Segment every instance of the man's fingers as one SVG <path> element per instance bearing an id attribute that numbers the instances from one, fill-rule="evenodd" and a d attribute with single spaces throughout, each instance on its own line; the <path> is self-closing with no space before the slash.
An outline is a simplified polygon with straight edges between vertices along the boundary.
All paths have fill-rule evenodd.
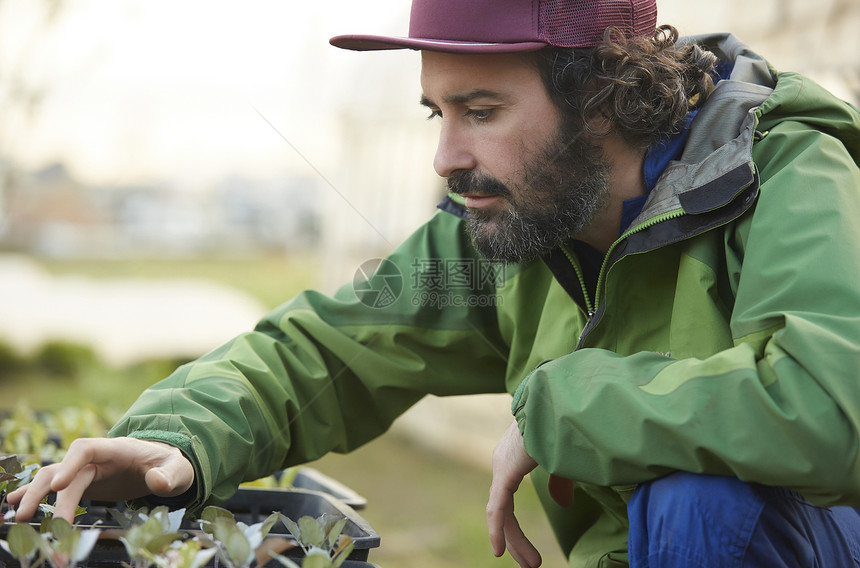
<path id="1" fill-rule="evenodd" d="M 528 539 L 523 532 L 512 512 L 504 525 L 505 540 L 507 545 L 507 549 L 516 562 L 523 568 L 536 568 L 540 566 L 542 562 L 542 558 L 537 550 Z"/>
<path id="2" fill-rule="evenodd" d="M 491 545 L 495 556 L 500 558 L 506 550 L 522 568 L 535 568 L 541 565 L 542 560 L 540 554 L 524 534 L 514 514 L 513 492 L 497 483 L 492 483 L 490 490 L 490 495 L 487 507 L 487 520 Z"/>
<path id="3" fill-rule="evenodd" d="M 74 523 L 75 513 L 80 502 L 84 492 L 89 486 L 96 474 L 96 467 L 92 465 L 87 465 L 82 468 L 75 477 L 58 492 L 55 504 L 54 517 L 66 519 L 69 523 Z"/>
<path id="4" fill-rule="evenodd" d="M 524 534 L 512 511 L 508 512 L 500 510 L 488 510 L 488 522 L 491 544 L 495 557 L 501 557 L 507 549 L 511 556 L 522 568 L 536 568 L 541 565 L 542 561 L 540 554 Z"/>
<path id="5" fill-rule="evenodd" d="M 57 466 L 53 465 L 44 467 L 38 470 L 32 481 L 28 484 L 15 490 L 7 496 L 7 501 L 12 505 L 17 505 L 16 510 L 16 518 L 22 521 L 27 521 L 31 519 L 36 512 L 40 503 L 51 491 L 51 483 L 54 472 Z"/>
<path id="6" fill-rule="evenodd" d="M 72 441 L 62 461 L 58 465 L 51 484 L 51 490 L 58 493 L 64 490 L 77 479 L 80 471 L 89 464 L 98 463 L 98 459 L 97 450 L 98 446 L 94 441 L 98 439 L 79 439 Z M 91 474 L 87 476 L 91 483 L 95 473 L 94 469 Z"/>
<path id="7" fill-rule="evenodd" d="M 505 526 L 505 512 L 488 504 L 487 511 L 487 520 L 489 532 L 489 536 L 493 552 L 496 557 L 501 557 L 504 553 L 506 549 Z"/>
<path id="8" fill-rule="evenodd" d="M 513 512 L 513 494 L 500 486 L 496 478 L 491 484 L 486 511 L 490 540 L 494 555 L 498 557 L 502 556 L 506 550 L 505 525 L 508 511 Z"/>
<path id="9" fill-rule="evenodd" d="M 164 497 L 171 497 L 180 495 L 186 491 L 191 485 L 193 478 L 186 478 L 174 468 L 164 467 L 162 468 L 154 468 L 147 471 L 145 475 L 145 483 L 147 487 L 152 494 Z"/>
<path id="10" fill-rule="evenodd" d="M 139 440 L 131 438 L 94 438 L 74 440 L 70 445 L 62 462 L 41 468 L 36 474 L 32 482 L 9 495 L 9 503 L 17 506 L 17 515 L 22 521 L 30 520 L 37 511 L 39 503 L 50 493 L 57 493 L 55 515 L 72 521 L 79 501 L 84 495 L 93 499 L 113 501 L 130 499 L 153 493 L 163 496 L 173 496 L 181 494 L 191 486 L 194 480 L 193 466 L 178 448 L 160 442 Z"/>
<path id="11" fill-rule="evenodd" d="M 190 488 L 194 480 L 194 470 L 189 460 L 175 447 L 157 442 L 149 442 L 160 447 L 160 457 L 146 472 L 144 478 L 146 486 L 151 493 L 165 497 L 180 495 Z"/>

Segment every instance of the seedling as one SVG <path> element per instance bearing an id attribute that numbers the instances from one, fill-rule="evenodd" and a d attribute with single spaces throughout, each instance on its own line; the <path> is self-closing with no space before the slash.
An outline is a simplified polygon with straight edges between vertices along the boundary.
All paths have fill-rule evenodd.
<path id="1" fill-rule="evenodd" d="M 280 513 L 274 512 L 261 522 L 249 525 L 236 520 L 231 511 L 218 507 L 206 507 L 199 522 L 203 532 L 180 531 L 185 510 L 170 511 L 162 506 L 149 511 L 145 509 L 123 511 L 108 509 L 122 530 L 121 540 L 131 562 L 122 564 L 127 568 L 201 568 L 216 556 L 226 568 L 247 568 L 266 565 L 273 557 L 286 568 L 300 568 L 294 561 L 280 553 L 299 545 L 305 555 L 301 568 L 339 568 L 353 550 L 354 544 L 350 536 L 341 534 L 348 519 L 323 515 L 317 518 L 306 516 L 294 521 Z M 102 528 L 95 526 L 85 529 L 70 524 L 63 519 L 53 517 L 53 506 L 43 502 L 40 507 L 45 516 L 38 531 L 29 523 L 14 523 L 7 531 L 8 540 L 0 540 L 0 545 L 20 563 L 21 568 L 34 568 L 48 564 L 52 568 L 73 568 L 88 558 L 99 537 Z M 10 490 L 30 480 L 37 465 L 25 467 L 13 456 L 0 459 L 0 491 Z M 269 532 L 278 521 L 282 521 L 294 539 L 269 537 Z M 0 524 L 15 517 L 11 510 L 6 518 L 0 517 Z M 75 515 L 84 513 L 85 509 L 79 508 Z"/>
<path id="2" fill-rule="evenodd" d="M 75 528 L 62 518 L 46 518 L 42 522 L 39 533 L 29 524 L 17 523 L 9 528 L 8 540 L 0 540 L 0 545 L 20 562 L 21 568 L 30 568 L 47 562 L 52 568 L 72 568 L 88 557 L 98 538 L 100 529 L 79 530 Z"/>
<path id="3" fill-rule="evenodd" d="M 294 466 L 284 470 L 278 475 L 271 475 L 252 481 L 242 483 L 241 486 L 245 487 L 265 489 L 289 489 L 293 487 L 293 483 L 301 467 L 302 466 Z"/>
<path id="4" fill-rule="evenodd" d="M 28 461 L 38 461 L 51 460 L 56 454 L 58 445 L 50 440 L 48 430 L 44 422 L 38 418 L 33 410 L 23 405 L 18 405 L 13 411 L 0 422 L 0 444 L 3 452 L 28 457 Z"/>
<path id="5" fill-rule="evenodd" d="M 295 522 L 282 514 L 278 514 L 282 521 L 304 551 L 305 557 L 301 568 L 338 568 L 346 559 L 355 547 L 351 536 L 341 534 L 346 523 L 347 519 L 343 518 L 339 519 L 325 515 L 315 518 L 308 516 L 301 517 Z M 271 555 L 286 568 L 300 568 L 294 561 L 280 554 Z"/>
<path id="6" fill-rule="evenodd" d="M 279 519 L 279 513 L 273 513 L 261 522 L 250 525 L 237 521 L 234 516 L 229 510 L 214 506 L 203 509 L 200 522 L 203 532 L 212 537 L 211 545 L 217 549 L 219 558 L 230 568 L 247 568 L 255 562 L 259 565 L 265 564 L 268 559 L 262 552 L 268 551 L 270 547 L 263 547 L 264 540 L 274 525 Z M 281 539 L 279 550 L 283 551 L 291 545 L 285 539 Z"/>
<path id="7" fill-rule="evenodd" d="M 20 460 L 16 455 L 0 456 L 0 510 L 2 510 L 5 503 L 6 494 L 31 481 L 35 471 L 39 468 L 39 464 L 31 464 L 24 466 Z M 2 525 L 2 520 L 0 520 L 0 525 Z"/>
<path id="8" fill-rule="evenodd" d="M 197 539 L 192 539 L 183 541 L 174 541 L 170 546 L 163 554 L 155 555 L 153 561 L 158 568 L 199 568 L 207 564 L 218 551 L 214 548 L 203 548 L 203 543 Z"/>
<path id="9" fill-rule="evenodd" d="M 0 540 L 0 545 L 20 563 L 21 568 L 30 568 L 41 562 L 41 559 L 37 559 L 37 555 L 41 552 L 41 539 L 38 532 L 34 528 L 28 524 L 15 524 L 9 528 L 8 535 L 8 540 Z"/>
<path id="10" fill-rule="evenodd" d="M 146 509 L 133 510 L 121 512 L 111 508 L 110 513 L 124 530 L 124 536 L 120 537 L 133 566 L 137 568 L 148 568 L 152 563 L 157 563 L 156 558 L 167 553 L 174 542 L 184 538 L 179 528 L 186 509 L 170 512 L 166 506 L 154 508 L 151 513 Z"/>
<path id="11" fill-rule="evenodd" d="M 20 456 L 25 456 L 27 461 L 43 463 L 60 462 L 71 441 L 77 438 L 103 436 L 108 431 L 104 421 L 93 410 L 74 407 L 68 407 L 55 411 L 36 411 L 24 404 L 18 404 L 11 412 L 0 420 L 0 453 L 14 454 Z"/>
<path id="12" fill-rule="evenodd" d="M 43 520 L 41 527 L 41 545 L 44 556 L 50 565 L 54 568 L 70 568 L 87 559 L 97 540 L 100 533 L 100 529 L 78 529 L 74 527 L 64 519 L 50 517 Z"/>

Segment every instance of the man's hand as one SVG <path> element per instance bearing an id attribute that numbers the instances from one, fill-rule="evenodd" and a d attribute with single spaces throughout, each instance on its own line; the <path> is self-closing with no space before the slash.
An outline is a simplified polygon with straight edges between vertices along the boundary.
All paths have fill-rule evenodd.
<path id="1" fill-rule="evenodd" d="M 180 495 L 191 487 L 194 480 L 193 466 L 180 450 L 164 443 L 127 438 L 91 438 L 72 441 L 62 462 L 40 468 L 31 483 L 16 490 L 8 495 L 8 503 L 17 505 L 16 519 L 27 522 L 34 515 L 40 502 L 50 493 L 57 493 L 54 516 L 73 522 L 75 511 L 82 497 L 108 501 L 128 500 L 152 494 L 166 497 Z"/>
<path id="2" fill-rule="evenodd" d="M 503 555 L 506 548 L 517 563 L 523 568 L 537 568 L 542 562 L 540 554 L 523 533 L 514 514 L 514 495 L 525 476 L 538 465 L 524 450 L 523 439 L 515 421 L 506 431 L 493 452 L 493 476 L 487 508 L 487 516 L 490 539 L 495 556 L 499 557 Z"/>

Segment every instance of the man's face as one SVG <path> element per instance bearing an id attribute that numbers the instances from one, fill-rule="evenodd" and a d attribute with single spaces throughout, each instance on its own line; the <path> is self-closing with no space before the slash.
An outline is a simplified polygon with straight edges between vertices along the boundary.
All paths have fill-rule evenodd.
<path id="1" fill-rule="evenodd" d="M 422 103 L 441 119 L 440 139 L 434 163 L 437 173 L 448 180 L 449 189 L 464 196 L 471 218 L 468 225 L 476 248 L 488 259 L 505 262 L 521 262 L 533 259 L 568 241 L 588 226 L 606 201 L 609 170 L 600 148 L 589 143 L 578 125 L 568 123 L 552 101 L 536 68 L 526 55 L 463 55 L 423 52 L 421 81 L 424 92 Z"/>

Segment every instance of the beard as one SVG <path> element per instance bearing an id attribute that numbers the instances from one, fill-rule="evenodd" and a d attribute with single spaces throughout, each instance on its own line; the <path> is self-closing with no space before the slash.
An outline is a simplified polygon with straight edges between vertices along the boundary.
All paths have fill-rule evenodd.
<path id="1" fill-rule="evenodd" d="M 555 248 L 568 242 L 587 227 L 607 202 L 610 167 L 604 157 L 602 149 L 579 136 L 565 143 L 559 133 L 531 160 L 525 164 L 519 178 L 522 182 L 509 187 L 496 179 L 469 171 L 448 179 L 448 191 L 460 194 L 485 195 L 499 195 L 509 206 L 503 209 L 491 207 L 470 209 L 467 229 L 478 252 L 491 261 L 507 263 L 526 262 L 547 254 Z"/>

